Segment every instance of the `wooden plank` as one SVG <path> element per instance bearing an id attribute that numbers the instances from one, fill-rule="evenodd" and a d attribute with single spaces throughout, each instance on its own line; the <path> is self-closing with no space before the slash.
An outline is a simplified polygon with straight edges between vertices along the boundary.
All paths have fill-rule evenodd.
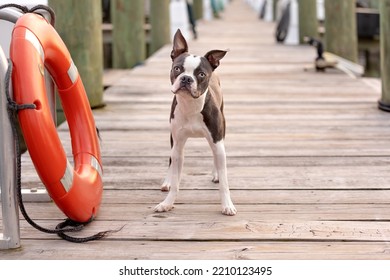
<path id="1" fill-rule="evenodd" d="M 323 189 L 330 190 L 385 190 L 389 188 L 389 181 L 388 166 L 390 159 L 385 157 L 343 157 L 339 158 L 327 157 L 302 157 L 298 159 L 293 157 L 228 157 L 228 164 L 229 180 L 232 188 L 243 188 L 250 190 L 276 189 L 281 190 L 294 189 L 309 190 L 314 189 L 319 190 Z M 102 160 L 105 166 L 103 179 L 106 189 L 110 188 L 123 189 L 157 189 L 166 175 L 168 163 L 168 155 L 160 157 L 107 157 Z M 210 170 L 212 166 L 211 154 L 207 157 L 187 157 L 185 162 L 182 187 L 187 188 L 194 186 L 198 189 L 204 189 L 217 188 L 217 186 L 210 183 Z M 26 158 L 23 162 L 23 169 L 25 174 L 22 179 L 24 187 L 43 187 L 35 173 L 34 168 Z M 355 176 L 358 172 L 359 177 Z"/>
<path id="2" fill-rule="evenodd" d="M 110 87 L 111 86 L 116 83 L 116 81 L 120 79 L 124 76 L 128 75 L 128 72 L 130 72 L 133 70 L 125 69 L 104 69 L 103 72 L 103 84 L 104 88 Z"/>
<path id="3" fill-rule="evenodd" d="M 273 140 L 261 141 L 257 143 L 250 142 L 246 143 L 246 149 L 242 149 L 243 142 L 226 139 L 226 144 L 227 156 L 242 157 L 250 157 L 255 155 L 260 157 L 271 156 L 297 156 L 295 157 L 326 156 L 385 156 L 390 154 L 390 148 L 387 140 L 380 140 L 376 141 L 373 139 L 369 141 L 358 140 L 340 141 L 320 141 L 312 140 L 287 142 L 283 140 Z M 104 157 L 111 156 L 123 157 L 128 155 L 141 157 L 160 156 L 169 157 L 170 153 L 169 142 L 169 134 L 157 134 L 156 132 L 155 137 L 159 137 L 159 139 L 167 139 L 166 142 L 156 142 L 152 139 L 127 140 L 107 140 L 101 145 L 104 147 L 102 153 Z M 186 156 L 209 156 L 211 153 L 206 142 L 203 140 L 191 140 L 185 148 L 185 152 Z M 137 147 L 137 150 L 133 150 L 132 147 Z M 121 150 L 116 149 L 119 146 Z M 326 148 L 331 146 L 332 149 Z"/>
<path id="4" fill-rule="evenodd" d="M 333 137 L 325 132 L 321 134 L 314 133 L 310 135 L 303 133 L 300 135 L 293 131 L 286 133 L 262 133 L 258 135 L 253 134 L 241 135 L 237 132 L 234 136 L 229 136 L 230 128 L 228 127 L 228 134 L 225 140 L 229 156 L 337 156 L 377 156 L 388 155 L 390 151 L 386 137 L 370 137 L 371 134 L 350 136 L 340 128 L 332 128 L 333 132 L 338 131 Z M 157 131 L 152 134 L 148 131 L 127 132 L 123 131 L 102 132 L 103 141 L 102 146 L 104 156 L 123 155 L 124 151 L 128 151 L 128 155 L 133 156 L 169 155 L 169 132 L 165 126 L 164 131 Z M 204 156 L 209 156 L 210 152 L 204 139 L 191 139 L 185 149 L 188 156 L 196 154 Z M 62 140 L 65 145 L 70 147 L 70 136 L 64 134 Z M 121 146 L 121 152 L 116 149 L 117 145 Z M 246 148 L 242 149 L 243 143 Z M 137 146 L 136 150 L 131 147 Z M 327 137 L 331 139 L 322 139 Z"/>
<path id="5" fill-rule="evenodd" d="M 366 191 L 373 190 L 384 191 L 389 190 L 389 176 L 387 171 L 380 172 L 373 168 L 348 168 L 348 175 L 339 170 L 334 172 L 334 168 L 324 169 L 288 168 L 270 167 L 252 168 L 248 171 L 247 168 L 230 168 L 228 167 L 230 185 L 232 189 L 259 190 L 292 190 L 296 189 L 303 190 L 320 190 L 337 192 L 342 190 L 346 195 L 348 190 L 355 191 Z M 150 189 L 158 189 L 166 175 L 168 162 L 168 158 L 161 159 L 159 165 L 164 164 L 164 166 L 156 167 L 146 167 L 133 169 L 129 167 L 107 167 L 104 174 L 103 180 L 106 189 L 129 189 L 133 190 Z M 184 168 L 181 189 L 195 189 L 204 190 L 217 189 L 219 186 L 211 183 L 211 176 L 212 160 L 208 159 L 208 168 L 203 167 L 193 168 L 187 165 Z M 26 187 L 43 188 L 36 174 L 23 177 L 23 185 Z M 355 173 L 361 171 L 361 176 L 357 178 Z M 153 175 L 146 176 L 151 171 Z"/>
<path id="6" fill-rule="evenodd" d="M 390 200 L 390 190 L 372 190 L 368 191 L 360 190 L 287 190 L 247 190 L 239 188 L 243 185 L 236 186 L 232 185 L 231 190 L 232 199 L 238 204 L 313 204 L 367 204 L 365 203 L 379 204 L 388 203 Z M 106 192 L 104 198 L 104 203 L 128 203 L 129 199 L 142 203 L 148 203 L 151 207 L 165 199 L 166 193 L 159 191 L 160 184 L 150 184 L 151 190 L 136 191 L 129 189 L 118 190 L 114 192 Z M 188 189 L 188 185 L 183 182 L 181 191 L 177 199 L 177 204 L 185 203 L 204 204 L 219 204 L 218 188 L 214 185 L 216 189 L 204 190 L 198 190 Z M 111 188 L 108 184 L 107 188 Z"/>
<path id="7" fill-rule="evenodd" d="M 103 230 L 121 230 L 106 237 L 106 240 L 149 241 L 222 241 L 261 241 L 265 242 L 272 241 L 291 241 L 295 242 L 302 241 L 311 242 L 315 241 L 334 242 L 350 241 L 357 242 L 390 242 L 390 229 L 387 222 L 378 222 L 372 221 L 368 222 L 354 221 L 320 221 L 290 222 L 234 220 L 220 214 L 219 215 L 224 218 L 219 221 L 212 221 L 206 220 L 171 222 L 161 218 L 161 222 L 153 221 L 101 221 L 97 220 L 83 229 L 82 232 L 74 233 L 74 236 L 88 236 Z M 21 235 L 25 239 L 58 239 L 57 235 L 51 235 L 37 231 L 23 221 L 21 223 Z M 62 220 L 52 221 L 43 221 L 37 220 L 37 223 L 44 227 L 51 228 L 55 227 Z"/>
<path id="8" fill-rule="evenodd" d="M 233 174 L 228 176 L 231 189 L 258 191 L 260 196 L 262 190 L 290 190 L 299 189 L 304 191 L 309 190 L 322 190 L 337 193 L 337 191 L 344 191 L 338 194 L 348 195 L 348 190 L 360 191 L 359 195 L 364 195 L 363 191 L 383 191 L 384 195 L 389 189 L 389 176 L 384 176 L 380 173 L 373 173 L 372 177 L 366 175 L 362 178 L 356 178 L 356 173 L 351 173 L 351 176 L 339 175 L 331 176 L 332 170 L 328 170 L 329 176 L 322 176 L 319 174 L 311 177 L 306 175 L 304 171 L 298 170 L 297 174 L 292 178 L 287 176 L 292 176 L 281 171 L 276 173 L 266 172 L 260 174 L 249 174 L 244 177 L 236 176 L 232 173 L 238 169 L 228 169 L 229 174 Z M 159 190 L 161 184 L 166 175 L 167 167 L 157 169 L 144 167 L 144 170 L 134 171 L 119 167 L 112 171 L 107 171 L 103 177 L 105 189 L 121 189 L 125 190 L 130 189 L 134 190 L 151 189 Z M 193 189 L 204 190 L 217 189 L 218 185 L 211 183 L 211 174 L 209 170 L 204 168 L 195 170 L 185 167 L 183 171 L 183 177 L 181 183 L 181 189 Z M 23 186 L 26 188 L 44 188 L 38 177 L 34 174 L 23 179 Z M 141 174 L 147 174 L 152 171 L 154 175 L 147 177 Z M 128 172 L 127 176 L 120 176 L 124 172 Z M 168 159 L 161 160 L 167 164 Z M 291 169 L 290 174 L 295 174 Z M 212 163 L 210 158 L 210 169 Z M 281 174 L 282 177 L 277 177 Z"/>
<path id="9" fill-rule="evenodd" d="M 45 240 L 45 247 L 33 240 L 23 240 L 23 245 L 21 249 L 8 252 L 4 254 L 0 253 L 0 259 L 7 259 L 11 260 L 24 259 L 34 260 L 39 259 L 66 260 L 92 259 L 111 260 L 172 260 L 176 259 L 189 260 L 221 260 L 228 259 L 237 260 L 288 259 L 305 260 L 309 259 L 318 260 L 335 260 L 339 259 L 358 260 L 374 260 L 379 259 L 386 260 L 390 259 L 390 248 L 389 243 L 385 242 L 278 242 L 271 241 L 267 242 L 207 242 L 147 241 L 129 241 L 123 240 L 117 241 L 93 242 L 86 244 L 78 244 L 76 249 L 64 241 L 54 240 Z"/>
<path id="10" fill-rule="evenodd" d="M 263 204 L 259 203 L 245 204 L 238 204 L 239 215 L 228 220 L 237 221 L 243 220 L 252 221 L 259 221 L 274 222 L 272 221 L 287 222 L 324 221 L 369 221 L 386 222 L 390 220 L 390 207 L 386 204 L 334 204 L 281 204 L 276 201 L 273 203 Z M 154 205 L 153 202 L 148 203 L 143 201 L 140 202 L 130 199 L 119 204 L 103 202 L 97 218 L 98 221 L 115 221 L 119 224 L 123 221 L 129 222 L 138 221 L 163 222 L 161 221 L 178 222 L 185 220 L 193 222 L 204 221 L 212 222 L 224 220 L 224 217 L 219 214 L 219 203 L 201 205 L 192 203 L 184 204 L 179 204 L 173 211 L 166 213 L 155 213 L 152 209 Z M 65 217 L 53 203 L 40 203 L 33 205 L 30 203 L 26 203 L 29 214 L 34 220 L 50 220 L 55 221 L 61 218 Z M 23 220 L 22 214 L 20 219 Z"/>

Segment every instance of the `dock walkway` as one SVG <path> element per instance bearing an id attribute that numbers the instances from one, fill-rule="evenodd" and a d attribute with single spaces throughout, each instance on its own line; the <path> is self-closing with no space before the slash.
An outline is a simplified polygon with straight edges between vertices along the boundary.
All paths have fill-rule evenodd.
<path id="1" fill-rule="evenodd" d="M 364 79 L 353 79 L 340 71 L 333 70 L 322 73 L 304 69 L 313 64 L 316 53 L 312 47 L 275 44 L 274 36 L 275 24 L 264 22 L 241 0 L 235 0 L 227 7 L 220 20 L 199 23 L 199 39 L 189 42 L 191 52 L 201 54 L 213 49 L 230 49 L 217 71 L 221 79 L 224 94 L 227 125 L 226 145 L 229 183 L 238 214 L 233 217 L 221 215 L 218 188 L 211 181 L 212 155 L 205 139 L 192 139 L 187 143 L 181 188 L 174 211 L 154 214 L 153 207 L 164 199 L 166 194 L 160 191 L 160 186 L 166 173 L 170 151 L 168 122 L 172 97 L 169 79 L 171 46 L 166 46 L 148 59 L 144 65 L 121 73 L 104 93 L 105 107 L 94 111 L 97 125 L 101 131 L 104 172 L 104 190 L 103 201 L 98 218 L 81 233 L 85 236 L 102 230 L 124 228 L 103 240 L 84 244 L 74 244 L 35 230 L 21 218 L 22 247 L 18 250 L 0 251 L 0 259 L 390 259 L 390 115 L 377 109 L 380 92 Z M 27 203 L 26 208 L 37 223 L 53 228 L 64 218 L 54 203 Z M 27 187 L 41 186 L 28 155 L 23 155 L 23 184 Z M 64 125 L 58 129 L 70 158 L 71 152 L 68 128 Z"/>

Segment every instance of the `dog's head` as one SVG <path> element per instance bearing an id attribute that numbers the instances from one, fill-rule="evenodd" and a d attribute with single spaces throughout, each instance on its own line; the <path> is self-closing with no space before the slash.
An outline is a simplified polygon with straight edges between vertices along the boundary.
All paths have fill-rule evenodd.
<path id="1" fill-rule="evenodd" d="M 189 94 L 194 98 L 198 98 L 207 91 L 210 78 L 213 72 L 219 65 L 220 60 L 224 57 L 227 51 L 219 50 L 213 50 L 208 52 L 203 56 L 197 56 L 188 53 L 188 45 L 180 30 L 177 30 L 174 37 L 173 44 L 173 48 L 171 54 L 172 61 L 173 61 L 170 75 L 172 86 L 172 92 L 175 94 Z"/>

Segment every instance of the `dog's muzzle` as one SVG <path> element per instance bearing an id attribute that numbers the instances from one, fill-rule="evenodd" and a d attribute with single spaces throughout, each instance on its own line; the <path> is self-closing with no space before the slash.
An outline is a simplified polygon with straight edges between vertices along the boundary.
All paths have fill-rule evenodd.
<path id="1" fill-rule="evenodd" d="M 192 95 L 196 92 L 196 89 L 194 87 L 194 83 L 195 83 L 194 79 L 190 76 L 184 75 L 185 76 L 178 77 L 178 78 L 174 83 L 172 86 L 172 91 L 175 95 L 178 91 L 184 90 L 182 91 L 186 91 Z"/>

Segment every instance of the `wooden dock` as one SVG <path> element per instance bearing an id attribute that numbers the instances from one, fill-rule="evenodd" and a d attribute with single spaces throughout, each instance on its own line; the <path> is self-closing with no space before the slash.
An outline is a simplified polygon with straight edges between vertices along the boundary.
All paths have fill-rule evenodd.
<path id="1" fill-rule="evenodd" d="M 199 39 L 189 43 L 191 52 L 201 54 L 211 49 L 231 49 L 217 70 L 220 75 L 225 98 L 225 111 L 227 122 L 226 145 L 229 183 L 238 214 L 232 218 L 221 214 L 217 186 L 211 182 L 212 155 L 207 143 L 203 138 L 187 142 L 181 189 L 174 211 L 154 214 L 153 207 L 164 199 L 166 194 L 159 190 L 166 172 L 170 153 L 168 121 L 172 97 L 169 79 L 171 46 L 166 46 L 148 60 L 144 65 L 131 70 L 116 73 L 113 80 L 107 74 L 105 83 L 111 85 L 104 93 L 105 107 L 94 111 L 97 125 L 101 131 L 104 172 L 104 190 L 103 201 L 98 218 L 83 231 L 81 235 L 88 235 L 102 230 L 124 228 L 103 240 L 82 244 L 73 244 L 35 230 L 21 216 L 21 229 L 22 245 L 20 249 L 0 252 L 0 259 L 390 259 L 390 115 L 377 109 L 380 92 L 366 79 L 354 79 L 337 70 L 320 73 L 305 68 L 312 65 L 316 54 L 315 50 L 308 46 L 291 46 L 276 44 L 274 37 L 275 24 L 264 22 L 242 0 L 235 0 L 228 6 L 221 19 L 199 24 Z M 54 204 L 47 203 L 27 203 L 26 208 L 37 223 L 53 229 L 64 217 Z M 28 155 L 23 155 L 23 183 L 25 187 L 41 187 Z M 69 156 L 71 152 L 68 128 L 64 124 L 59 130 Z"/>

